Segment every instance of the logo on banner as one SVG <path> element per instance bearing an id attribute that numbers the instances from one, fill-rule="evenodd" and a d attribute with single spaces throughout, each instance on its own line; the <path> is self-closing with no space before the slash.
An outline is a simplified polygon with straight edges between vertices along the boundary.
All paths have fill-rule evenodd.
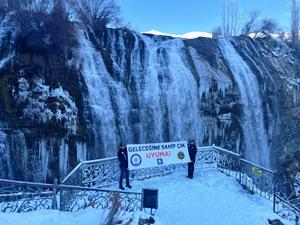
<path id="1" fill-rule="evenodd" d="M 131 164 L 136 167 L 141 165 L 142 161 L 142 159 L 140 155 L 138 154 L 133 154 L 130 159 Z"/>
<path id="2" fill-rule="evenodd" d="M 163 165 L 163 159 L 162 158 L 158 158 L 157 161 L 158 166 L 159 165 Z"/>
<path id="3" fill-rule="evenodd" d="M 182 158 L 183 160 L 185 156 L 183 152 L 181 151 L 179 151 L 177 155 L 178 158 L 182 160 Z"/>

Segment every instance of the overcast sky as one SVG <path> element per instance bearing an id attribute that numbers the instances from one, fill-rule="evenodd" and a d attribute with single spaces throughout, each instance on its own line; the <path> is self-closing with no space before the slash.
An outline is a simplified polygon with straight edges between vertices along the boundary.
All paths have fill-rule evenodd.
<path id="1" fill-rule="evenodd" d="M 125 22 L 129 22 L 132 28 L 140 32 L 143 32 L 151 30 L 157 30 L 168 33 L 178 34 L 182 34 L 193 31 L 202 31 L 211 32 L 212 28 L 221 23 L 222 7 L 223 0 L 116 0 L 121 8 L 121 15 Z M 272 18 L 277 21 L 280 26 L 285 29 L 289 29 L 290 13 L 290 0 L 235 0 L 239 7 L 242 15 L 246 16 L 248 11 L 252 9 L 259 9 L 264 17 Z"/>

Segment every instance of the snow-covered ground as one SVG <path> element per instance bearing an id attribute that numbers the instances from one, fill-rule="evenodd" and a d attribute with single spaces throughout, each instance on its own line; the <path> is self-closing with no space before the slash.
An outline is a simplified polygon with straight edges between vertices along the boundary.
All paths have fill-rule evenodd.
<path id="1" fill-rule="evenodd" d="M 241 187 L 235 179 L 212 169 L 203 169 L 195 172 L 195 177 L 191 180 L 186 178 L 186 172 L 178 172 L 169 176 L 159 177 L 141 181 L 132 181 L 133 191 L 141 191 L 142 188 L 150 188 L 159 189 L 159 206 L 157 212 L 155 213 L 156 225 L 256 225 L 268 225 L 267 219 L 274 219 L 280 217 L 272 212 L 272 203 L 258 195 L 251 195 Z M 101 225 L 102 214 L 96 209 L 87 209 L 76 213 L 72 213 L 53 211 L 44 211 L 16 214 L 0 214 L 0 225 L 97 225 Z M 285 225 L 291 225 L 294 223 L 287 221 L 283 221 Z M 137 214 L 132 224 L 137 225 Z"/>

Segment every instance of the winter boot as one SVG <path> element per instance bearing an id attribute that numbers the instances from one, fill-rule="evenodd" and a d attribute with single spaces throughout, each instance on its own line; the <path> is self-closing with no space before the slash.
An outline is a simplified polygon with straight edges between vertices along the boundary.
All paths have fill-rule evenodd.
<path id="1" fill-rule="evenodd" d="M 126 189 L 121 185 L 120 184 L 119 189 L 124 190 Z"/>

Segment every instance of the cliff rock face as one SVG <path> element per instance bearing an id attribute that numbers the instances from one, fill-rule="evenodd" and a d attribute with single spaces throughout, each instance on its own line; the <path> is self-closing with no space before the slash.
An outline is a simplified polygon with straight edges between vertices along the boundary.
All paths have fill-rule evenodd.
<path id="1" fill-rule="evenodd" d="M 267 38 L 253 39 L 246 37 L 238 37 L 227 40 L 201 38 L 186 40 L 140 34 L 124 29 L 107 29 L 101 32 L 94 32 L 90 29 L 71 23 L 57 25 L 50 16 L 42 19 L 31 15 L 21 21 L 11 14 L 1 19 L 0 30 L 0 177 L 40 181 L 50 180 L 54 177 L 62 178 L 81 160 L 115 156 L 119 142 L 134 143 L 176 141 L 194 138 L 199 146 L 215 144 L 242 154 L 247 159 L 262 166 L 274 169 L 278 167 L 281 155 L 298 150 L 300 138 L 298 138 L 300 117 L 299 102 L 300 98 L 299 49 L 292 48 L 284 41 Z"/>

